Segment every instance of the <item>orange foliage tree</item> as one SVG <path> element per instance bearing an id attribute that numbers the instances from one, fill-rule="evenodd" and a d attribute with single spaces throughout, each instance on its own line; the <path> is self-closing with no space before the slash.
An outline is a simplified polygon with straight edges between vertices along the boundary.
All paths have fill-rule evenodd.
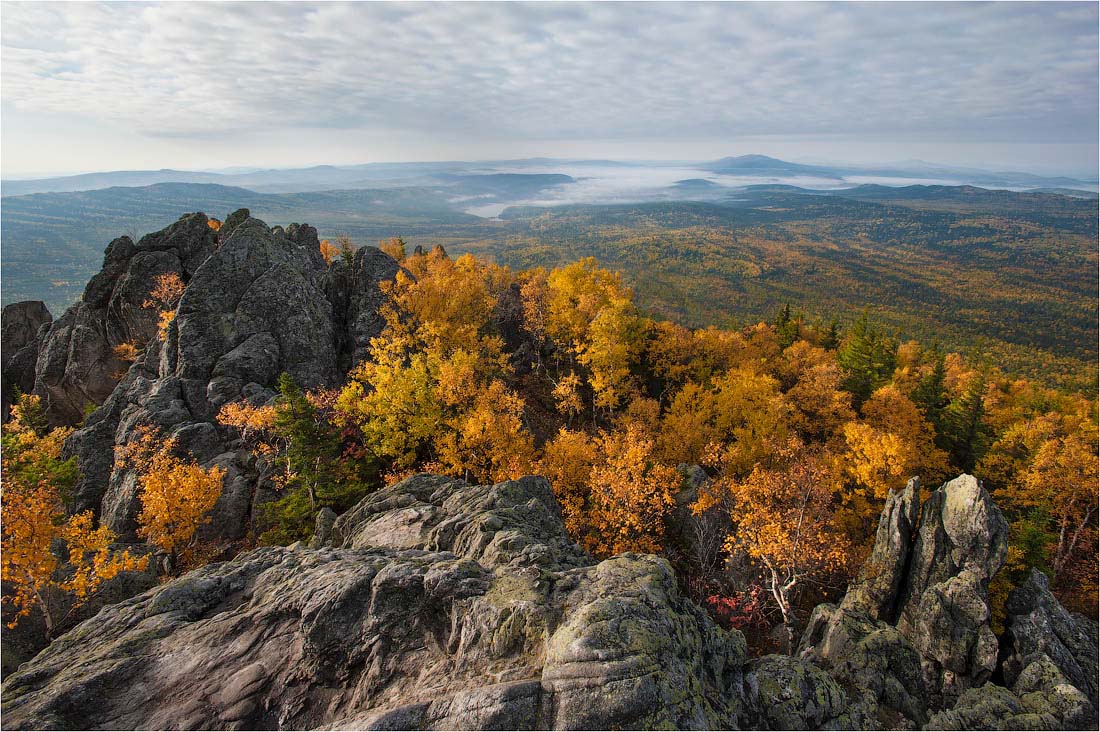
<path id="1" fill-rule="evenodd" d="M 789 647 L 793 642 L 795 621 L 792 605 L 792 594 L 803 585 L 824 580 L 831 575 L 845 570 L 850 560 L 850 542 L 835 520 L 835 501 L 836 477 L 827 456 L 792 439 L 778 450 L 770 464 L 756 466 L 745 480 L 720 479 L 718 489 L 729 495 L 733 528 L 726 541 L 727 550 L 743 552 L 763 565 L 768 588 L 783 618 Z"/>
<path id="2" fill-rule="evenodd" d="M 147 299 L 143 303 L 143 308 L 157 308 L 159 313 L 158 326 L 158 334 L 160 338 L 164 338 L 170 325 L 174 319 L 178 302 L 183 293 L 185 286 L 178 274 L 173 272 L 157 275 L 154 279 L 154 284 Z"/>
<path id="3" fill-rule="evenodd" d="M 322 239 L 319 244 L 320 253 L 326 264 L 331 264 L 341 252 L 341 249 L 327 239 Z"/>
<path id="4" fill-rule="evenodd" d="M 681 484 L 681 477 L 675 469 L 655 460 L 655 441 L 633 423 L 602 435 L 596 440 L 602 459 L 593 466 L 590 476 L 592 523 L 595 530 L 588 548 L 599 557 L 628 551 L 658 552 L 663 544 L 666 516 L 675 503 L 674 497 Z"/>
<path id="5" fill-rule="evenodd" d="M 204 468 L 192 461 L 186 461 L 173 454 L 177 447 L 177 438 L 164 439 L 151 427 L 140 428 L 135 440 L 117 449 L 117 465 L 136 470 L 141 488 L 141 511 L 138 517 L 138 534 L 154 545 L 169 553 L 175 565 L 177 558 L 185 567 L 198 558 L 197 529 L 210 521 L 209 514 L 221 494 L 225 470 L 219 467 Z"/>
<path id="6" fill-rule="evenodd" d="M 7 626 L 12 627 L 36 608 L 41 612 L 48 636 L 52 637 L 72 612 L 92 598 L 103 583 L 125 571 L 146 569 L 148 558 L 110 549 L 116 537 L 105 525 L 96 528 L 90 510 L 70 517 L 65 514 L 62 496 L 71 486 L 76 476 L 73 460 L 61 461 L 60 453 L 63 440 L 71 430 L 61 428 L 46 432 L 38 396 L 22 396 L 13 407 L 13 419 L 3 427 L 3 470 L 0 575 L 11 593 L 7 598 L 17 612 Z M 65 547 L 62 554 L 55 552 L 58 545 Z"/>

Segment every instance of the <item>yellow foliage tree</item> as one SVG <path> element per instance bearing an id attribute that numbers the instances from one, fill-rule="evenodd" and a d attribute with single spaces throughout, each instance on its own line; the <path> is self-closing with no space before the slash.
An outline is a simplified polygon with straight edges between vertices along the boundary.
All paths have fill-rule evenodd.
<path id="1" fill-rule="evenodd" d="M 632 423 L 625 427 L 602 435 L 596 440 L 601 458 L 593 467 L 589 478 L 592 532 L 586 536 L 586 547 L 599 557 L 624 552 L 657 552 L 663 545 L 666 516 L 675 503 L 674 497 L 681 484 L 681 477 L 673 467 L 656 462 L 654 440 Z"/>
<path id="2" fill-rule="evenodd" d="M 441 434 L 435 442 L 438 458 L 445 471 L 469 480 L 496 482 L 518 478 L 530 473 L 535 455 L 533 440 L 523 423 L 524 402 L 521 398 L 509 391 L 501 381 L 496 380 L 477 392 L 470 407 L 460 412 L 449 421 L 450 430 Z"/>
<path id="3" fill-rule="evenodd" d="M 154 284 L 147 299 L 143 303 L 143 308 L 157 308 L 159 313 L 158 326 L 158 335 L 162 340 L 175 317 L 176 307 L 185 287 L 178 273 L 173 272 L 157 275 L 154 279 Z"/>
<path id="4" fill-rule="evenodd" d="M 587 544 L 590 528 L 588 507 L 590 490 L 588 481 L 598 457 L 597 445 L 585 432 L 562 428 L 555 437 L 544 446 L 538 469 L 541 475 L 548 479 L 562 507 L 563 518 L 567 529 L 580 543 Z"/>
<path id="5" fill-rule="evenodd" d="M 809 582 L 825 580 L 832 573 L 844 572 L 851 558 L 849 539 L 834 519 L 836 478 L 828 457 L 792 439 L 779 450 L 770 466 L 757 465 L 745 480 L 720 479 L 721 489 L 731 496 L 733 530 L 727 538 L 727 550 L 743 552 L 763 565 L 766 583 L 781 614 L 787 631 L 788 647 L 793 646 L 795 618 L 791 598 L 797 588 Z"/>
<path id="6" fill-rule="evenodd" d="M 400 263 L 406 258 L 407 254 L 406 249 L 407 249 L 406 242 L 400 237 L 393 237 L 379 243 L 379 249 L 390 256 Z"/>
<path id="7" fill-rule="evenodd" d="M 225 470 L 219 467 L 203 468 L 196 463 L 182 460 L 173 453 L 178 444 L 175 438 L 164 440 L 153 428 L 145 427 L 138 432 L 133 441 L 117 449 L 117 465 L 135 470 L 141 490 L 140 499 L 142 508 L 138 517 L 139 535 L 170 554 L 174 560 L 178 558 L 185 566 L 196 559 L 198 527 L 210 522 L 209 514 L 221 494 Z"/>
<path id="8" fill-rule="evenodd" d="M 320 240 L 319 247 L 320 253 L 326 264 L 331 264 L 341 253 L 341 249 L 327 239 Z"/>
<path id="9" fill-rule="evenodd" d="M 746 476 L 753 466 L 771 454 L 775 446 L 785 440 L 789 429 L 791 409 L 775 378 L 757 373 L 748 368 L 740 367 L 729 371 L 709 389 L 689 382 L 674 398 L 665 415 L 661 439 L 662 455 L 670 462 L 708 463 L 730 476 Z"/>
<path id="10" fill-rule="evenodd" d="M 23 395 L 13 407 L 13 419 L 4 426 L 2 467 L 3 477 L 2 495 L 0 499 L 2 546 L 0 553 L 0 577 L 11 592 L 8 598 L 16 612 L 7 627 L 13 627 L 36 608 L 41 612 L 49 636 L 53 636 L 72 612 L 92 598 L 103 583 L 125 571 L 146 569 L 148 558 L 110 550 L 116 537 L 105 525 L 96 528 L 90 511 L 66 517 L 60 493 L 70 486 L 76 474 L 71 462 L 60 460 L 61 445 L 69 429 L 45 430 L 37 397 Z M 60 543 L 66 548 L 63 556 L 56 555 L 55 546 Z"/>
<path id="11" fill-rule="evenodd" d="M 786 349 L 779 363 L 780 377 L 786 387 L 785 395 L 793 408 L 792 424 L 805 439 L 815 441 L 829 441 L 839 434 L 843 425 L 856 417 L 851 406 L 851 395 L 841 389 L 842 373 L 836 362 L 834 355 L 805 341 L 797 341 Z"/>

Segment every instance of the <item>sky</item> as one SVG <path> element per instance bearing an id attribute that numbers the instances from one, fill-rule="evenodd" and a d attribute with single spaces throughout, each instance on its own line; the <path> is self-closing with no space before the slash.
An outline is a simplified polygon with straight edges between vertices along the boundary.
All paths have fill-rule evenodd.
<path id="1" fill-rule="evenodd" d="M 63 3 L 1 2 L 0 7 L 0 174 L 11 177 L 125 169 L 271 167 L 419 160 L 466 160 L 553 157 L 700 160 L 751 152 L 809 161 L 883 162 L 917 158 L 940 163 L 1096 177 L 1099 135 L 1098 3 L 423 3 Z"/>

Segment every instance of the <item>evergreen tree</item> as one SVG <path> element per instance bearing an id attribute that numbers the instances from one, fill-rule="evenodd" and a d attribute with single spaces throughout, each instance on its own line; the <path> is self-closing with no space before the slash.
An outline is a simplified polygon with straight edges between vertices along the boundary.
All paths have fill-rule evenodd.
<path id="1" fill-rule="evenodd" d="M 852 327 L 843 345 L 838 352 L 837 361 L 846 374 L 841 387 L 850 392 L 857 407 L 869 398 L 874 390 L 888 381 L 892 374 L 896 365 L 897 343 L 881 336 L 870 326 L 866 310 L 861 317 Z"/>
<path id="2" fill-rule="evenodd" d="M 279 396 L 276 406 L 273 430 L 285 447 L 284 459 L 288 477 L 283 497 L 268 506 L 265 518 L 273 525 L 260 537 L 267 544 L 284 544 L 311 537 L 317 512 L 327 506 L 339 513 L 351 507 L 366 492 L 362 476 L 349 469 L 352 465 L 341 458 L 341 444 L 339 435 L 290 376 L 284 372 L 278 380 Z"/>
<path id="3" fill-rule="evenodd" d="M 789 303 L 786 303 L 779 313 L 776 320 L 776 330 L 780 346 L 785 349 L 794 343 L 798 339 L 799 333 L 799 323 L 801 316 L 797 318 L 792 318 L 791 309 Z"/>
<path id="4" fill-rule="evenodd" d="M 912 393 L 912 399 L 922 411 L 925 417 L 933 426 L 938 434 L 942 433 L 944 429 L 943 419 L 944 411 L 950 402 L 946 387 L 946 364 L 944 355 L 940 351 L 937 344 L 933 344 L 933 370 L 921 379 Z"/>
<path id="5" fill-rule="evenodd" d="M 839 345 L 840 341 L 840 333 L 838 323 L 834 317 L 831 321 L 827 332 L 822 343 L 822 348 L 828 351 L 835 351 Z"/>
<path id="6" fill-rule="evenodd" d="M 971 380 L 963 394 L 951 402 L 943 414 L 944 431 L 941 437 L 941 446 L 948 451 L 952 464 L 955 468 L 964 472 L 972 472 L 988 445 L 988 428 L 984 421 L 984 402 L 985 380 L 979 376 Z"/>

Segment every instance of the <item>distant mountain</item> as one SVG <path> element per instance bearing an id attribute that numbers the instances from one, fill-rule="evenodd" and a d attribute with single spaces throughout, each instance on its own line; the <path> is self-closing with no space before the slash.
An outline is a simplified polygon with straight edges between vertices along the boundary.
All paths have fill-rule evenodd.
<path id="1" fill-rule="evenodd" d="M 721 188 L 720 184 L 714 182 L 706 179 L 698 178 L 679 180 L 673 184 L 673 187 L 682 190 L 711 190 Z"/>
<path id="2" fill-rule="evenodd" d="M 698 166 L 702 169 L 717 173 L 731 175 L 771 177 L 796 176 L 809 176 L 838 179 L 842 178 L 836 172 L 828 168 L 794 163 L 762 155 L 743 155 L 735 157 L 728 157 Z"/>
<path id="3" fill-rule="evenodd" d="M 22 195 L 49 192 L 71 192 L 100 189 L 120 186 L 139 187 L 171 182 L 182 183 L 214 183 L 223 182 L 228 176 L 215 173 L 160 169 L 162 170 L 101 172 L 59 177 L 23 180 L 14 180 L 4 179 L 0 184 L 0 192 L 4 196 Z"/>
<path id="4" fill-rule="evenodd" d="M 497 173 L 495 168 L 549 165 L 554 161 L 498 161 L 490 163 L 447 162 L 407 163 L 377 163 L 347 166 L 322 165 L 303 168 L 279 169 L 247 169 L 210 172 L 165 169 L 153 171 L 117 171 L 27 180 L 2 180 L 0 187 L 3 197 L 41 193 L 89 191 L 115 187 L 141 187 L 166 183 L 191 183 L 214 184 L 244 188 L 260 192 L 281 193 L 358 188 L 391 187 L 395 185 L 428 185 L 452 182 L 458 177 L 471 181 L 488 176 L 515 176 L 511 178 L 495 178 L 499 185 L 526 186 L 555 185 L 572 181 L 569 176 L 559 175 L 558 180 L 551 180 L 543 174 Z M 544 178 L 541 182 L 531 176 Z"/>

